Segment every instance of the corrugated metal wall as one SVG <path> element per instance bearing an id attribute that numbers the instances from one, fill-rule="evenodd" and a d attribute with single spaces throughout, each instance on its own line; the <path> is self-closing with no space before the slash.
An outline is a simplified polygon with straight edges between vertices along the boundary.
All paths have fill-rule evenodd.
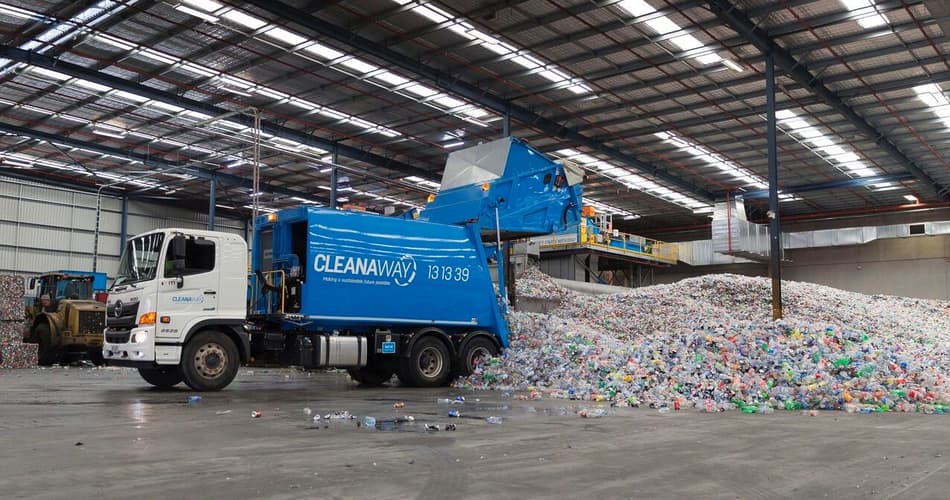
<path id="1" fill-rule="evenodd" d="M 0 273 L 35 274 L 55 269 L 92 270 L 96 214 L 96 195 L 0 176 Z M 130 199 L 128 206 L 127 234 L 130 236 L 160 227 L 177 227 L 203 229 L 207 227 L 208 214 Z M 120 198 L 103 196 L 101 202 L 101 214 L 97 270 L 113 276 L 117 268 L 121 245 L 120 241 L 122 202 Z M 245 235 L 244 221 L 216 217 L 216 230 Z"/>

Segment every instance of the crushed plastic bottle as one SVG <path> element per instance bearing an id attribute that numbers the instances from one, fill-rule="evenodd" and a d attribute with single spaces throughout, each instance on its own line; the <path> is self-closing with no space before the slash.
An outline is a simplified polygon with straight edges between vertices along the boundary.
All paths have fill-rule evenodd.
<path id="1" fill-rule="evenodd" d="M 459 418 L 460 416 L 460 412 L 457 410 L 450 410 L 447 412 L 447 416 L 450 417 Z"/>
<path id="2" fill-rule="evenodd" d="M 365 416 L 363 420 L 363 424 L 365 428 L 371 429 L 375 428 L 377 422 L 375 417 L 369 416 Z"/>
<path id="3" fill-rule="evenodd" d="M 191 406 L 196 406 L 201 403 L 202 399 L 202 397 L 197 395 L 193 395 L 189 397 L 188 401 L 188 405 Z"/>
<path id="4" fill-rule="evenodd" d="M 503 418 L 498 416 L 490 416 L 485 419 L 488 423 L 493 424 L 502 424 L 503 422 Z"/>
<path id="5" fill-rule="evenodd" d="M 251 413 L 251 418 L 261 418 L 263 414 L 261 410 L 253 410 Z"/>
<path id="6" fill-rule="evenodd" d="M 582 418 L 600 418 L 608 415 L 608 410 L 603 408 L 591 408 L 589 409 L 583 409 L 578 412 L 578 415 Z"/>

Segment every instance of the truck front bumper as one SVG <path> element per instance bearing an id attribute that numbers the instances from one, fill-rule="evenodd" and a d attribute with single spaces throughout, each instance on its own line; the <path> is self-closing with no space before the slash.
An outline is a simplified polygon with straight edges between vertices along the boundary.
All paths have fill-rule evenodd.
<path id="1" fill-rule="evenodd" d="M 145 367 L 160 365 L 178 365 L 181 357 L 181 346 L 160 343 L 156 344 L 155 339 L 155 328 L 151 326 L 133 328 L 129 333 L 128 342 L 118 343 L 109 342 L 108 334 L 102 348 L 104 359 L 108 365 Z"/>

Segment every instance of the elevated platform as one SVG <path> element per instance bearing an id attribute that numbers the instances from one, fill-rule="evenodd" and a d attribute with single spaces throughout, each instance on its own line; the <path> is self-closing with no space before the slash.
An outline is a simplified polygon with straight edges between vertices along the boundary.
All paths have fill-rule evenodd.
<path id="1" fill-rule="evenodd" d="M 676 245 L 635 235 L 613 231 L 599 231 L 597 227 L 581 225 L 576 232 L 533 238 L 532 241 L 537 242 L 542 257 L 547 256 L 591 254 L 634 263 L 664 267 L 676 264 L 678 259 L 678 250 Z"/>

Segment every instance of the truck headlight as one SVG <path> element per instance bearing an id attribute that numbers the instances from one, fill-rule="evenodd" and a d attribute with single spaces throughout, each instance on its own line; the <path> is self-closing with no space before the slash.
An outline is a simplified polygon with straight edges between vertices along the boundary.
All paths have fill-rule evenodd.
<path id="1" fill-rule="evenodd" d="M 137 344 L 144 343 L 147 339 L 147 332 L 143 331 L 139 331 L 132 334 L 131 339 L 131 343 Z"/>

